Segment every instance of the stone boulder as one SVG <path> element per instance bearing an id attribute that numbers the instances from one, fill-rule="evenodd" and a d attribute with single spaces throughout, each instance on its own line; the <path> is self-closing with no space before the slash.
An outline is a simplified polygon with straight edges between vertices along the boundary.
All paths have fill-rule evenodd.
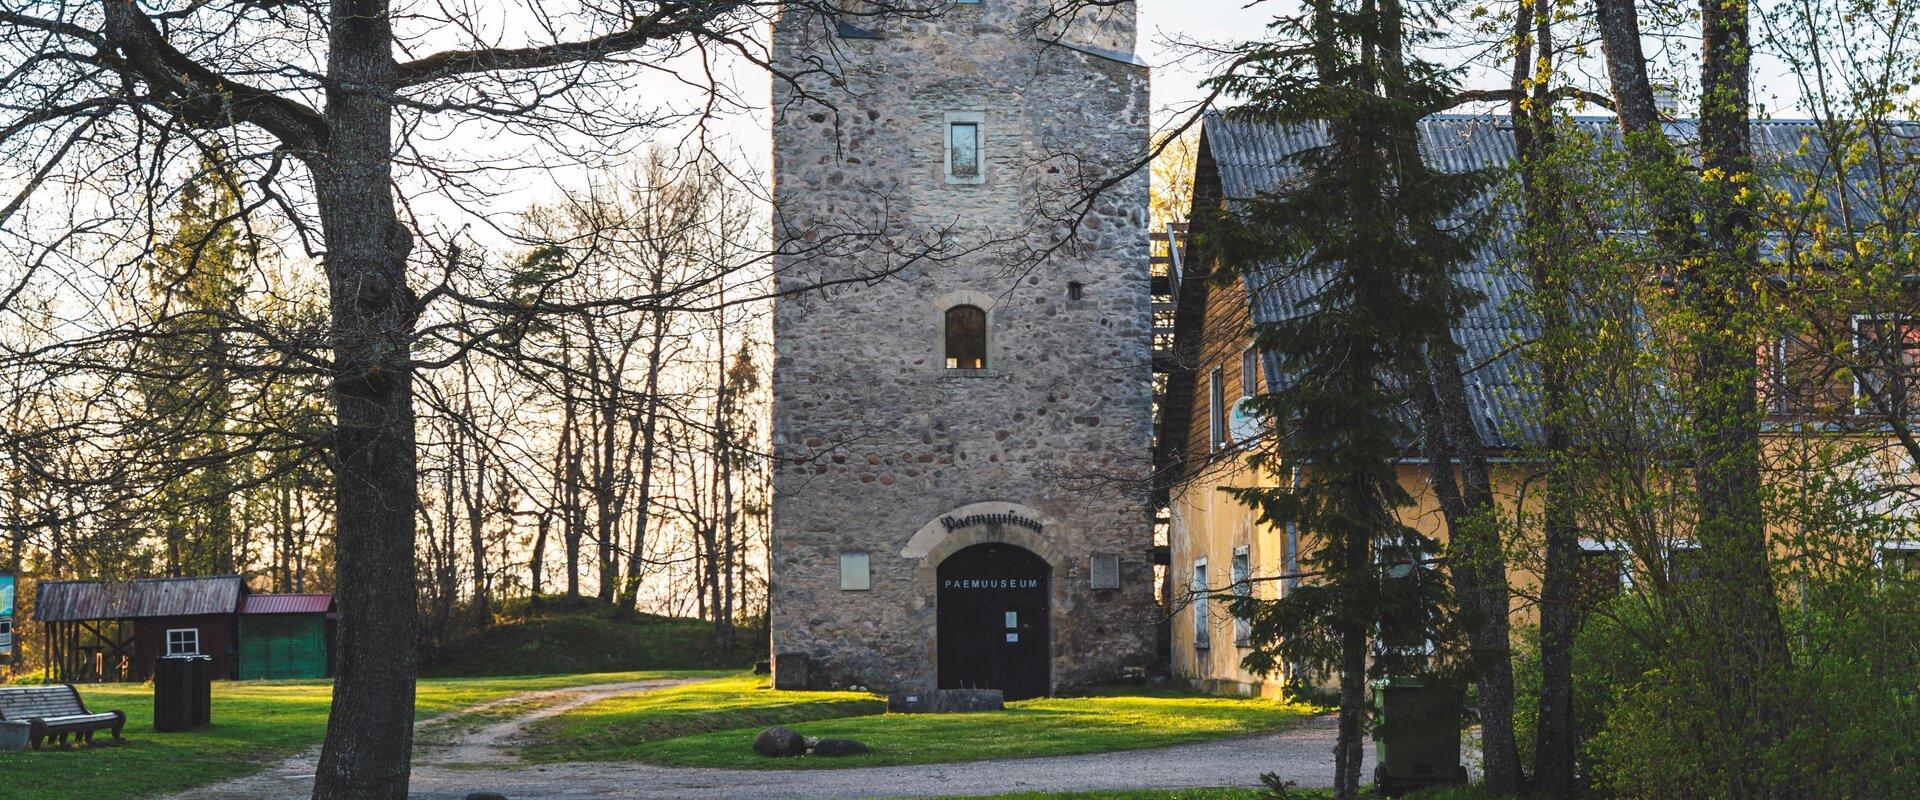
<path id="1" fill-rule="evenodd" d="M 987 689 L 925 689 L 895 692 L 888 696 L 888 711 L 894 713 L 959 713 L 1004 710 L 1004 695 L 1001 690 Z"/>
<path id="2" fill-rule="evenodd" d="M 812 747 L 811 754 L 815 756 L 832 757 L 839 757 L 863 754 L 871 752 L 870 748 L 865 744 L 856 740 L 835 738 L 822 738 Z"/>
<path id="3" fill-rule="evenodd" d="M 806 740 L 798 733 L 784 726 L 774 726 L 761 731 L 755 738 L 752 745 L 755 752 L 763 756 L 772 757 L 791 757 L 804 755 L 806 751 Z"/>

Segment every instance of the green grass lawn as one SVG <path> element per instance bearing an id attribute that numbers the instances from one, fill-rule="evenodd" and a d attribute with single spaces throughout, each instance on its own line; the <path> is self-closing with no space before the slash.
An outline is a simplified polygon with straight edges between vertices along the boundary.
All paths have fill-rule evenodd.
<path id="1" fill-rule="evenodd" d="M 1156 790 L 1055 793 L 1023 793 L 988 796 L 958 796 L 934 800 L 1267 800 L 1273 796 L 1261 790 L 1249 789 L 1183 789 L 1179 790 Z M 1307 794 L 1306 797 L 1316 797 L 1318 794 Z"/>
<path id="2" fill-rule="evenodd" d="M 80 686 L 83 699 L 93 711 L 120 709 L 128 714 L 126 744 L 0 753 L 0 800 L 63 798 L 147 798 L 254 772 L 268 763 L 317 744 L 324 734 L 332 686 L 326 681 L 222 682 L 213 687 L 212 727 L 189 733 L 159 734 L 152 732 L 152 688 L 141 683 Z M 719 674 L 708 672 L 629 672 L 535 677 L 422 679 L 418 685 L 416 707 L 420 720 L 528 691 L 660 677 Z M 104 732 L 96 740 L 111 741 Z"/>
<path id="3" fill-rule="evenodd" d="M 1095 752 L 1179 744 L 1283 727 L 1315 710 L 1308 706 L 1256 699 L 1221 698 L 1166 691 L 1113 693 L 1014 702 L 1003 712 L 919 715 L 885 714 L 878 696 L 851 692 L 772 692 L 759 677 L 740 676 L 640 696 L 602 701 L 541 722 L 526 756 L 534 761 L 633 760 L 676 766 L 759 768 L 808 768 L 878 766 Z M 755 755 L 749 745 L 760 728 L 783 723 L 808 736 L 855 738 L 871 745 L 875 752 L 856 757 L 771 759 Z"/>

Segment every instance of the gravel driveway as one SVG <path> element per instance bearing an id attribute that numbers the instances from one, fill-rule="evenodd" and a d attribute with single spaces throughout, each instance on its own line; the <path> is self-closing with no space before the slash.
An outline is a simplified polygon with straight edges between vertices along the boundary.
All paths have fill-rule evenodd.
<path id="1" fill-rule="evenodd" d="M 533 706 L 526 714 L 464 726 L 455 714 L 424 726 L 411 781 L 413 798 L 420 800 L 461 800 L 471 792 L 495 791 L 513 800 L 620 798 L 627 800 L 798 800 L 1236 786 L 1258 786 L 1261 772 L 1274 772 L 1305 787 L 1331 785 L 1334 717 L 1311 718 L 1285 731 L 1185 745 L 1108 753 L 911 766 L 802 770 L 740 770 L 673 768 L 631 763 L 515 764 L 510 745 L 523 726 L 533 720 L 614 695 L 655 690 L 681 680 L 583 687 L 517 696 L 481 708 L 505 708 L 517 703 Z M 309 796 L 316 752 L 308 752 L 252 776 L 175 795 L 175 800 L 277 800 Z M 1366 773 L 1371 775 L 1372 753 L 1368 747 Z"/>
<path id="2" fill-rule="evenodd" d="M 632 800 L 820 800 L 833 798 L 917 797 L 954 795 L 1236 786 L 1258 786 L 1261 772 L 1274 772 L 1303 786 L 1331 786 L 1334 719 L 1328 716 L 1308 720 L 1286 731 L 1188 745 L 1098 754 L 913 766 L 811 770 L 733 770 L 670 768 L 633 764 L 581 763 L 482 771 L 424 766 L 413 771 L 413 797 L 422 800 L 462 800 L 470 791 L 496 791 L 513 800 L 596 798 L 628 798 Z M 1370 747 L 1364 774 L 1370 776 L 1373 761 Z"/>

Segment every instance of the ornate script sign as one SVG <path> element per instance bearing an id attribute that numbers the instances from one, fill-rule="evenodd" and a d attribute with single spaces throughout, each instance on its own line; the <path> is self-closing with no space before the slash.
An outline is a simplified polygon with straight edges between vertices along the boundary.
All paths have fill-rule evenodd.
<path id="1" fill-rule="evenodd" d="M 940 521 L 947 532 L 966 527 L 977 525 L 1014 525 L 1027 528 L 1037 533 L 1045 532 L 1041 522 L 1012 513 L 986 513 L 956 517 L 951 515 L 942 517 Z"/>

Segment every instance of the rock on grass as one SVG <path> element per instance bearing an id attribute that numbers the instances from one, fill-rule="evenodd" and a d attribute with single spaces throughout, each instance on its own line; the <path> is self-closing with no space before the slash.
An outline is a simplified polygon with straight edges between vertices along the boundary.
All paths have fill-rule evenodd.
<path id="1" fill-rule="evenodd" d="M 806 751 L 806 742 L 800 734 L 784 726 L 774 726 L 761 731 L 755 738 L 752 745 L 753 750 L 763 756 L 772 757 L 790 757 L 804 755 Z"/>

